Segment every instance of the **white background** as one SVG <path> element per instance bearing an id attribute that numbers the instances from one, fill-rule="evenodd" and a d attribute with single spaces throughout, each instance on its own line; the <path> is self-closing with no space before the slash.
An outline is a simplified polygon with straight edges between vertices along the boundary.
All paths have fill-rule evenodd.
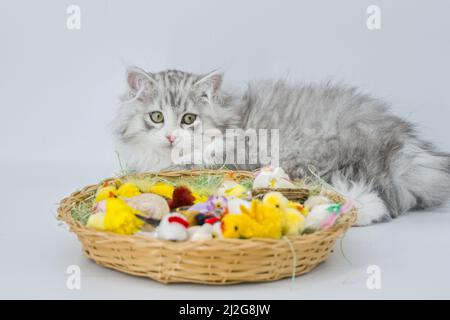
<path id="1" fill-rule="evenodd" d="M 112 174 L 118 167 L 108 126 L 117 106 L 117 98 L 125 88 L 125 66 L 134 64 L 152 71 L 175 68 L 201 73 L 220 67 L 225 70 L 225 85 L 243 88 L 248 80 L 264 77 L 287 77 L 292 80 L 317 81 L 332 78 L 361 88 L 390 102 L 395 113 L 418 124 L 425 137 L 434 142 L 443 150 L 450 151 L 449 129 L 450 111 L 449 83 L 450 65 L 449 19 L 450 5 L 448 1 L 367 1 L 363 0 L 327 1 L 200 0 L 172 1 L 22 1 L 0 2 L 0 89 L 1 123 L 0 127 L 2 178 L 1 192 L 4 203 L 0 218 L 0 297 L 126 297 L 159 298 L 242 297 L 246 298 L 383 297 L 450 297 L 448 246 L 450 242 L 448 209 L 437 209 L 427 213 L 414 213 L 388 224 L 350 230 L 346 238 L 347 254 L 354 264 L 350 266 L 337 251 L 328 262 L 313 273 L 299 279 L 295 290 L 289 290 L 289 280 L 276 283 L 224 288 L 189 286 L 161 286 L 153 282 L 124 275 L 98 267 L 82 257 L 75 237 L 57 226 L 54 216 L 58 201 L 73 190 Z M 384 267 L 385 288 L 374 293 L 365 287 L 365 268 L 372 263 Z M 75 292 L 65 289 L 65 268 L 70 264 L 82 265 L 84 290 Z M 366 8 L 371 4 L 379 5 L 382 11 L 382 29 L 377 31 L 368 31 Z M 81 7 L 81 30 L 71 31 L 66 28 L 66 8 L 71 3 Z"/>

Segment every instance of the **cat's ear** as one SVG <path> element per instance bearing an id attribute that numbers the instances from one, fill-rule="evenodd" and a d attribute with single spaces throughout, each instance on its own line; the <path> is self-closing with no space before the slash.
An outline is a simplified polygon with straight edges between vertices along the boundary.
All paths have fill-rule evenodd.
<path id="1" fill-rule="evenodd" d="M 196 87 L 198 85 L 207 85 L 211 88 L 213 93 L 216 93 L 220 88 L 222 84 L 223 78 L 223 72 L 218 69 L 216 69 L 200 77 L 195 83 Z"/>
<path id="2" fill-rule="evenodd" d="M 156 84 L 156 81 L 151 74 L 144 71 L 144 70 L 137 67 L 131 67 L 126 70 L 126 75 L 128 86 L 128 93 L 131 98 L 138 96 L 143 98 L 150 95 L 151 91 Z"/>

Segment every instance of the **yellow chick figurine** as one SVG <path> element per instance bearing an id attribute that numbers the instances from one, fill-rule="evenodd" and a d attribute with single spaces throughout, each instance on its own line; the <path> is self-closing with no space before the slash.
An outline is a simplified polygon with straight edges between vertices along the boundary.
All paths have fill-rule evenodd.
<path id="1" fill-rule="evenodd" d="M 99 202 L 107 199 L 112 196 L 110 195 L 116 196 L 117 194 L 117 190 L 115 186 L 111 185 L 104 185 L 104 186 L 98 189 L 96 194 L 95 201 L 95 202 Z"/>
<path id="2" fill-rule="evenodd" d="M 194 204 L 206 202 L 208 199 L 210 197 L 205 195 L 192 192 L 193 197 L 194 195 L 195 201 L 194 199 Z"/>
<path id="3" fill-rule="evenodd" d="M 281 216 L 278 211 L 274 210 L 268 206 L 264 205 L 261 201 L 255 199 L 251 201 L 250 209 L 243 205 L 240 206 L 241 214 L 227 214 L 222 220 L 223 224 L 222 225 L 223 236 L 226 238 L 246 238 L 246 239 L 255 237 L 279 239 L 282 234 Z"/>
<path id="4" fill-rule="evenodd" d="M 305 225 L 305 218 L 301 210 L 301 205 L 290 201 L 279 192 L 268 192 L 263 198 L 262 203 L 273 210 L 278 212 L 281 216 L 282 226 L 282 231 L 283 235 L 295 235 L 300 233 L 304 231 Z"/>
<path id="5" fill-rule="evenodd" d="M 250 209 L 248 209 L 243 205 L 241 205 L 241 212 L 248 215 L 257 221 L 263 228 L 263 234 L 260 236 L 267 238 L 280 238 L 282 234 L 282 216 L 278 210 L 273 210 L 273 208 L 261 202 L 260 200 L 254 199 L 251 203 Z"/>
<path id="6" fill-rule="evenodd" d="M 305 217 L 296 210 L 297 209 L 288 208 L 285 212 L 284 222 L 283 229 L 283 234 L 286 235 L 295 235 L 299 234 L 303 232 L 305 228 Z"/>
<path id="7" fill-rule="evenodd" d="M 255 237 L 263 237 L 263 233 L 262 226 L 254 220 L 247 214 L 228 214 L 221 220 L 221 226 L 222 236 L 225 238 L 242 238 L 247 239 Z"/>
<path id="8" fill-rule="evenodd" d="M 291 201 L 289 201 L 289 207 L 295 209 L 301 213 L 302 215 L 306 217 L 308 215 L 309 211 L 309 209 L 305 206 L 299 203 Z"/>
<path id="9" fill-rule="evenodd" d="M 138 231 L 145 223 L 135 215 L 139 212 L 128 206 L 124 200 L 113 196 L 106 199 L 105 211 L 93 214 L 89 218 L 87 222 L 87 226 L 97 229 L 109 231 L 121 234 L 131 235 Z"/>

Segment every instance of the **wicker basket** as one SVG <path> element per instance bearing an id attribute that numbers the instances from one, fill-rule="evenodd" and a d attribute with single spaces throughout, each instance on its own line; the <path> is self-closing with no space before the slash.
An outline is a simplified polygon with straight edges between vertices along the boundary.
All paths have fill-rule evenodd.
<path id="1" fill-rule="evenodd" d="M 100 265 L 134 275 L 151 278 L 163 283 L 195 283 L 220 285 L 244 282 L 257 282 L 272 281 L 306 273 L 328 258 L 338 237 L 344 233 L 356 220 L 356 211 L 354 210 L 340 217 L 331 228 L 305 235 L 291 236 L 278 240 L 257 238 L 248 240 L 234 239 L 216 239 L 212 240 L 176 242 L 160 240 L 140 235 L 128 236 L 87 228 L 72 218 L 71 211 L 73 206 L 93 195 L 99 185 L 90 185 L 62 200 L 58 209 L 58 218 L 66 222 L 72 232 L 76 233 L 83 247 L 84 254 Z M 194 171 L 168 172 L 157 173 L 162 177 L 172 177 L 191 176 L 201 174 L 231 174 L 225 170 L 215 171 L 193 170 Z M 251 177 L 253 173 L 242 171 L 232 171 L 237 178 Z M 342 200 L 339 196 L 331 193 L 328 195 L 338 202 Z"/>
<path id="2" fill-rule="evenodd" d="M 304 202 L 308 197 L 309 195 L 309 191 L 305 189 L 281 188 L 283 189 L 277 189 L 277 191 L 281 192 L 286 198 L 292 201 L 300 202 Z M 274 190 L 271 188 L 259 188 L 257 189 L 253 189 L 252 192 L 252 197 L 255 198 L 261 198 L 267 193 Z"/>

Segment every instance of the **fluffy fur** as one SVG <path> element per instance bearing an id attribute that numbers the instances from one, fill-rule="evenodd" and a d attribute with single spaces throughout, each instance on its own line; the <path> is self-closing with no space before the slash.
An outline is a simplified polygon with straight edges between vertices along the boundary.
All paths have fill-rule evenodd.
<path id="1" fill-rule="evenodd" d="M 128 165 L 139 171 L 168 169 L 173 165 L 171 155 L 174 145 L 186 143 L 195 133 L 195 128 L 216 129 L 222 132 L 227 128 L 280 129 L 280 164 L 292 178 L 302 177 L 308 173 L 308 167 L 313 166 L 322 177 L 344 193 L 354 198 L 360 210 L 358 225 L 364 225 L 393 218 L 410 209 L 435 206 L 444 202 L 450 193 L 450 155 L 437 151 L 433 145 L 420 139 L 413 125 L 389 113 L 386 103 L 360 92 L 356 89 L 329 83 L 309 85 L 294 85 L 281 81 L 260 81 L 251 83 L 243 95 L 232 95 L 221 89 L 222 75 L 215 72 L 204 75 L 197 75 L 173 70 L 151 74 L 135 68 L 127 72 L 128 90 L 122 101 L 115 123 L 115 131 L 120 152 L 125 155 Z M 152 123 L 149 119 L 149 113 L 156 110 L 163 112 L 165 120 L 163 124 Z M 196 122 L 188 126 L 181 124 L 180 119 L 187 113 L 197 114 Z M 177 141 L 173 145 L 167 141 L 167 135 L 174 135 Z M 258 166 L 238 164 L 237 168 L 250 169 Z"/>

